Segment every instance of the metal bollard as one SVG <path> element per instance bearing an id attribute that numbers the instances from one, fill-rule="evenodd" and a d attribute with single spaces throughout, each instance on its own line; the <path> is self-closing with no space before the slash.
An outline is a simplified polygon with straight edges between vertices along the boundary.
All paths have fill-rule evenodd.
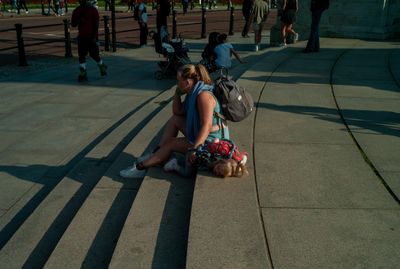
<path id="1" fill-rule="evenodd" d="M 201 38 L 205 38 L 206 36 L 206 10 L 203 6 L 202 8 L 202 23 L 201 34 Z"/>
<path id="2" fill-rule="evenodd" d="M 109 21 L 109 17 L 106 15 L 103 16 L 104 20 L 104 29 L 105 39 L 104 48 L 105 46 L 105 51 L 110 51 L 110 36 Z"/>
<path id="3" fill-rule="evenodd" d="M 233 26 L 234 28 L 234 8 L 232 5 L 230 15 L 229 34 L 228 32 L 229 35 L 234 35 Z"/>
<path id="4" fill-rule="evenodd" d="M 111 0 L 111 20 L 112 30 L 111 34 L 112 38 L 112 51 L 115 52 L 116 52 L 116 25 L 115 8 L 115 0 Z"/>
<path id="5" fill-rule="evenodd" d="M 23 39 L 22 36 L 22 24 L 18 23 L 16 24 L 15 24 L 17 36 L 18 52 L 19 66 L 26 66 L 29 64 L 27 64 L 25 52 Z"/>
<path id="6" fill-rule="evenodd" d="M 41 7 L 42 15 L 45 15 L 44 6 L 44 0 L 41 0 Z"/>
<path id="7" fill-rule="evenodd" d="M 176 10 L 173 10 L 172 13 L 173 17 L 172 24 L 172 37 L 174 40 L 177 36 L 177 23 L 176 14 L 177 14 Z"/>
<path id="8" fill-rule="evenodd" d="M 64 25 L 65 43 L 65 57 L 68 58 L 73 57 L 72 54 L 71 44 L 70 29 L 70 23 L 69 19 L 64 19 L 63 21 Z"/>

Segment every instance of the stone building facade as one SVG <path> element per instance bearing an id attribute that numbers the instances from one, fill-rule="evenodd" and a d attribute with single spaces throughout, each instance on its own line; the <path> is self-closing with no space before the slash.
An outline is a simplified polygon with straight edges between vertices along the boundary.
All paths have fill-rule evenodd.
<path id="1" fill-rule="evenodd" d="M 400 0 L 331 0 L 329 9 L 325 11 L 322 17 L 320 27 L 320 35 L 323 37 L 339 37 L 368 39 L 378 39 L 382 40 L 395 38 L 396 39 L 400 38 Z M 304 40 L 308 39 L 311 21 L 310 0 L 298 0 L 299 4 L 299 10 L 297 14 L 297 21 L 294 28 L 300 35 L 300 40 Z M 277 24 L 271 31 L 271 45 L 276 45 L 280 35 L 275 32 L 280 28 L 280 22 L 278 17 Z"/>

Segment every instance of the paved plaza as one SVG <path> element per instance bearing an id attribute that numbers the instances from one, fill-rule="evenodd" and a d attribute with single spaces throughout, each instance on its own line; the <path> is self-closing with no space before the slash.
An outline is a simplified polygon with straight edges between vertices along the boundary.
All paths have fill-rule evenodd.
<path id="1" fill-rule="evenodd" d="M 171 103 L 175 82 L 173 77 L 160 80 L 153 78 L 160 58 L 152 46 L 102 54 L 109 68 L 108 76 L 102 79 L 94 62 L 88 61 L 89 82 L 79 85 L 77 59 L 39 60 L 30 63 L 28 67 L 0 66 L 0 268 L 7 268 L 253 268 L 398 268 L 400 251 L 400 42 L 329 38 L 322 38 L 320 53 L 303 53 L 304 41 L 281 48 L 268 47 L 269 35 L 264 33 L 262 51 L 254 52 L 253 38 L 242 38 L 238 33 L 228 38 L 247 63 L 241 65 L 235 60 L 231 73 L 238 83 L 248 89 L 255 100 L 256 110 L 245 121 L 230 124 L 232 138 L 241 149 L 249 153 L 249 177 L 221 179 L 203 171 L 190 180 L 164 171 L 159 167 L 149 169 L 144 179 L 124 180 L 117 173 L 156 145 L 165 122 L 171 114 Z M 193 62 L 198 62 L 206 40 L 186 40 L 190 49 L 189 56 Z"/>

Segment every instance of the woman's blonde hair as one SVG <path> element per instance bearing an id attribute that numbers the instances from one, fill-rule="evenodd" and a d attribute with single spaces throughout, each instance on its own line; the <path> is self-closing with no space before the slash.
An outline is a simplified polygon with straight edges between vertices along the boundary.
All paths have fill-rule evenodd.
<path id="1" fill-rule="evenodd" d="M 200 64 L 195 65 L 191 64 L 187 64 L 182 66 L 178 69 L 178 72 L 183 79 L 193 79 L 194 83 L 197 83 L 198 81 L 202 81 L 206 84 L 212 84 L 212 81 L 207 70 L 204 65 Z"/>
<path id="2" fill-rule="evenodd" d="M 216 161 L 213 165 L 213 170 L 215 174 L 216 169 L 222 173 L 218 175 L 224 178 L 229 176 L 232 177 L 241 177 L 245 175 L 248 175 L 248 171 L 245 165 L 235 160 L 231 159 L 224 159 Z"/>

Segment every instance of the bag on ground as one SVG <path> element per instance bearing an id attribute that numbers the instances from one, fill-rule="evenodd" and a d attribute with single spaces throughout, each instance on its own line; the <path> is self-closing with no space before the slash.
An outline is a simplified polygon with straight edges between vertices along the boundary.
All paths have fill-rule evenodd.
<path id="1" fill-rule="evenodd" d="M 214 95 L 216 96 L 220 103 L 223 115 L 216 115 L 220 117 L 220 118 L 235 122 L 241 121 L 250 115 L 252 111 L 254 106 L 254 102 L 252 96 L 242 87 L 237 84 L 231 77 L 226 75 L 223 75 L 215 81 L 214 86 Z"/>

